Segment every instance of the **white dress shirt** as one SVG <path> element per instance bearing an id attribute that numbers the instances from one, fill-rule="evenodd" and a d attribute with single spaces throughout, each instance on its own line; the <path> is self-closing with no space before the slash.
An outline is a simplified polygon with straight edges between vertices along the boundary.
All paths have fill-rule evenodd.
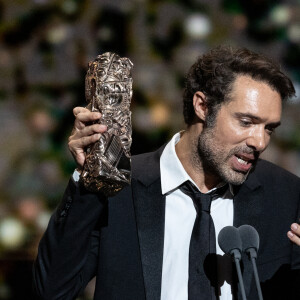
<path id="1" fill-rule="evenodd" d="M 195 208 L 192 199 L 178 189 L 181 184 L 188 180 L 195 184 L 183 167 L 175 152 L 175 146 L 180 138 L 180 133 L 177 133 L 167 145 L 164 150 L 160 159 L 161 184 L 162 192 L 166 197 L 165 227 L 162 279 L 161 300 L 188 300 L 188 276 L 189 254 L 189 245 L 196 214 Z M 233 225 L 233 195 L 230 188 L 222 197 L 213 200 L 211 206 L 211 215 L 214 223 L 216 234 L 216 240 L 221 229 L 226 226 Z M 232 300 L 231 286 L 227 283 L 231 281 L 231 263 L 230 258 L 226 256 L 221 259 L 218 256 L 218 276 L 221 294 L 219 300 Z M 216 243 L 216 253 L 221 256 L 225 255 L 219 247 L 217 240 Z"/>

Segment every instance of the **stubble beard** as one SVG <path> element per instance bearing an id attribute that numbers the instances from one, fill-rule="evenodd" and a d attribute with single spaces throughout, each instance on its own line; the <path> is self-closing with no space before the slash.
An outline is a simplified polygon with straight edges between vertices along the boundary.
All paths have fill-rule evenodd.
<path id="1" fill-rule="evenodd" d="M 216 177 L 221 181 L 229 183 L 235 185 L 241 185 L 246 179 L 250 171 L 250 170 L 246 173 L 235 170 L 229 165 L 229 159 L 236 153 L 241 152 L 245 152 L 249 153 L 254 151 L 245 146 L 238 146 L 232 149 L 227 154 L 222 145 L 217 143 L 217 140 L 214 135 L 214 127 L 209 128 L 204 128 L 201 134 L 199 135 L 196 147 L 198 149 L 195 151 L 194 164 L 196 165 L 200 165 L 204 173 L 209 174 Z"/>

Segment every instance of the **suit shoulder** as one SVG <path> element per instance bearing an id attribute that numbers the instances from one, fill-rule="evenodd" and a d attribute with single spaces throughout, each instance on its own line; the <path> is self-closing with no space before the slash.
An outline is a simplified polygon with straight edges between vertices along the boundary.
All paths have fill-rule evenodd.
<path id="1" fill-rule="evenodd" d="M 158 150 L 151 152 L 149 152 L 132 156 L 132 178 L 144 176 L 148 177 L 152 174 L 156 176 L 156 175 L 160 173 L 160 157 L 162 153 L 165 146 L 166 145 L 162 145 Z"/>
<path id="2" fill-rule="evenodd" d="M 134 155 L 132 157 L 132 164 L 134 168 L 137 168 L 139 165 L 144 164 L 150 159 L 150 160 L 154 158 L 156 155 L 157 150 L 152 152 L 148 152 L 140 154 Z"/>
<path id="3" fill-rule="evenodd" d="M 261 159 L 260 158 L 254 171 L 254 172 L 257 176 L 263 179 L 271 180 L 275 182 L 280 181 L 280 182 L 284 181 L 294 183 L 300 185 L 300 178 L 294 174 L 275 164 L 265 160 Z"/>
<path id="4" fill-rule="evenodd" d="M 132 156 L 132 164 L 133 164 L 135 168 L 136 166 L 137 165 L 141 163 L 144 163 L 146 161 L 150 158 L 150 159 L 154 156 L 156 151 L 152 151 L 154 152 L 148 152 L 135 155 Z"/>

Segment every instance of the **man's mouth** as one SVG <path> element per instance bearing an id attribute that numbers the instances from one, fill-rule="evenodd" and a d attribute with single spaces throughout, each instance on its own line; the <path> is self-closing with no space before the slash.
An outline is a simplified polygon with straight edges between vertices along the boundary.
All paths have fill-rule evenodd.
<path id="1" fill-rule="evenodd" d="M 247 165 L 248 163 L 249 162 L 238 157 L 237 158 L 238 162 L 242 164 Z"/>
<path id="2" fill-rule="evenodd" d="M 235 154 L 234 157 L 233 162 L 233 166 L 236 171 L 244 173 L 248 172 L 252 166 L 255 161 L 255 159 L 254 155 L 250 154 Z"/>

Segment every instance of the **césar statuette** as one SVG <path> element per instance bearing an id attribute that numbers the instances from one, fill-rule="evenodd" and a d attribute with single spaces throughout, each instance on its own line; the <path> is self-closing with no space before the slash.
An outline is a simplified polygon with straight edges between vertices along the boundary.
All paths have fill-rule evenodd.
<path id="1" fill-rule="evenodd" d="M 127 58 L 122 58 L 114 53 L 108 52 L 98 56 L 95 60 L 89 62 L 85 83 L 85 88 L 86 100 L 88 103 L 87 108 L 91 111 L 101 112 L 102 116 L 98 123 L 107 125 L 107 131 L 102 134 L 98 141 L 86 148 L 86 158 L 81 175 L 80 180 L 87 190 L 94 192 L 101 192 L 107 196 L 113 196 L 118 192 L 126 185 L 130 184 L 131 176 L 131 158 L 130 149 L 132 141 L 132 134 L 130 106 L 132 95 L 132 81 L 131 70 L 133 66 L 132 62 Z"/>

